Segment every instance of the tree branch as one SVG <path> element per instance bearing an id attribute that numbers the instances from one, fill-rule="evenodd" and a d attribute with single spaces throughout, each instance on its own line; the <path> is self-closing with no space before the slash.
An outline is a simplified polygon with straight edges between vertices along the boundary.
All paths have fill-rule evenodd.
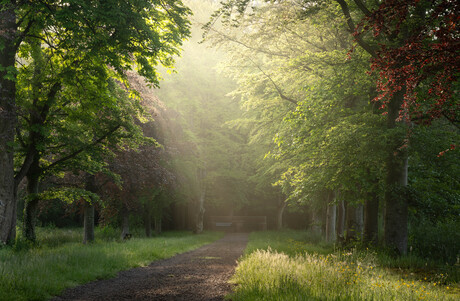
<path id="1" fill-rule="evenodd" d="M 343 13 L 346 19 L 349 29 L 351 33 L 354 33 L 356 28 L 350 13 L 349 8 L 345 0 L 335 0 L 341 7 Z M 374 57 L 376 57 L 375 49 L 370 45 L 365 42 L 359 35 L 356 35 L 355 38 L 358 44 L 367 52 Z"/>
<path id="2" fill-rule="evenodd" d="M 280 97 L 285 100 L 297 105 L 298 102 L 295 100 L 284 95 L 281 90 L 271 77 L 263 71 L 261 67 L 255 63 L 252 59 L 249 58 L 249 60 L 253 63 L 256 68 L 260 70 L 261 73 L 269 79 L 269 80 L 273 85 L 277 91 Z"/>
<path id="3" fill-rule="evenodd" d="M 264 50 L 264 49 L 259 48 L 255 48 L 248 45 L 242 42 L 223 33 L 213 28 L 210 28 L 210 29 L 223 37 L 228 40 L 235 43 L 239 44 L 248 49 L 253 50 L 257 52 L 263 53 L 269 55 L 287 58 L 289 58 L 289 56 L 284 54 L 276 53 Z"/>
<path id="4" fill-rule="evenodd" d="M 358 7 L 366 16 L 370 16 L 371 14 L 371 13 L 365 5 L 361 0 L 354 0 L 354 1 Z"/>
<path id="5" fill-rule="evenodd" d="M 44 168 L 43 171 L 44 171 L 48 170 L 57 165 L 63 162 L 73 158 L 77 156 L 79 154 L 93 146 L 94 146 L 100 143 L 105 139 L 112 134 L 121 127 L 121 125 L 117 125 L 92 143 L 83 147 L 80 149 L 68 155 L 61 158 Z"/>

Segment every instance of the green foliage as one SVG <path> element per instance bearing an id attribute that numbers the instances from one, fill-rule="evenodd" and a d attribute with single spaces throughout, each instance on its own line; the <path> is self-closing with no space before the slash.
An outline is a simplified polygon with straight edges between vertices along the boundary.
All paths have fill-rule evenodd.
<path id="1" fill-rule="evenodd" d="M 460 256 L 460 234 L 458 230 L 460 227 L 460 222 L 457 218 L 452 220 L 442 220 L 434 223 L 426 220 L 420 220 L 416 223 L 411 224 L 410 230 L 409 243 L 412 247 L 414 253 L 423 258 L 430 260 L 436 260 L 451 265 L 458 263 Z"/>
<path id="2" fill-rule="evenodd" d="M 143 238 L 134 238 L 123 243 L 115 242 L 97 242 L 89 246 L 83 245 L 79 242 L 71 242 L 65 243 L 61 241 L 77 233 L 81 237 L 79 232 L 68 230 L 64 230 L 55 238 L 63 243 L 49 241 L 40 248 L 33 248 L 17 253 L 7 248 L 0 249 L 0 300 L 45 300 L 62 292 L 65 288 L 100 279 L 114 277 L 118 271 L 147 265 L 152 261 L 171 257 L 176 254 L 191 250 L 217 239 L 223 235 L 216 233 L 207 233 L 198 236 L 183 232 L 172 232 L 159 237 L 149 239 Z M 38 232 L 39 236 L 48 234 Z"/>

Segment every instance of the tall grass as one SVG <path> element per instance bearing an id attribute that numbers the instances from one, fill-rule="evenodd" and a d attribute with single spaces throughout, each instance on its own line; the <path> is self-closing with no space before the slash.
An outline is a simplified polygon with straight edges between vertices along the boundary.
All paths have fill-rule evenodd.
<path id="1" fill-rule="evenodd" d="M 269 232 L 251 234 L 250 241 L 245 256 L 240 260 L 232 280 L 237 286 L 229 297 L 233 300 L 459 300 L 460 296 L 457 286 L 441 286 L 443 275 L 432 281 L 421 281 L 407 275 L 380 266 L 378 257 L 376 253 L 368 250 L 360 251 L 356 250 L 331 252 L 333 247 L 324 243 L 314 244 L 308 241 L 309 235 L 304 232 L 290 232 L 286 231 L 277 233 Z"/>
<path id="2" fill-rule="evenodd" d="M 135 238 L 124 242 L 110 241 L 98 241 L 90 245 L 84 245 L 80 243 L 81 237 L 77 231 L 65 230 L 55 230 L 56 235 L 53 241 L 51 230 L 43 230 L 38 236 L 41 241 L 40 246 L 19 251 L 10 248 L 0 249 L 0 300 L 45 300 L 54 295 L 60 294 L 65 288 L 99 279 L 114 277 L 118 271 L 146 265 L 155 260 L 171 257 L 176 254 L 190 250 L 215 240 L 223 235 L 220 233 L 207 233 L 200 235 L 194 235 L 184 232 L 174 232 L 154 238 Z"/>

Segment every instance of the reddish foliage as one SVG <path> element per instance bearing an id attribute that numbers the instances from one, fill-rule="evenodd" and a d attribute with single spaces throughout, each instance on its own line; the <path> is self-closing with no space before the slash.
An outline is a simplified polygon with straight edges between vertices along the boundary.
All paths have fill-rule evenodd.
<path id="1" fill-rule="evenodd" d="M 395 92 L 405 90 L 404 101 L 400 110 L 399 119 L 428 125 L 434 120 L 443 116 L 455 124 L 458 124 L 459 103 L 455 98 L 454 84 L 460 71 L 459 65 L 459 38 L 460 2 L 451 0 L 427 1 L 413 0 L 386 0 L 356 27 L 355 36 L 371 30 L 376 40 L 386 42 L 380 42 L 376 57 L 372 59 L 371 71 L 378 72 L 377 90 L 379 94 L 374 100 L 382 103 L 381 108 L 384 109 Z"/>

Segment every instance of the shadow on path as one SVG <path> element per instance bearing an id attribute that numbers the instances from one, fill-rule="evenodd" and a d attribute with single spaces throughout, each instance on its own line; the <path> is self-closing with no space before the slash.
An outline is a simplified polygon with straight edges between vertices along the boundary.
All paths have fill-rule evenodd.
<path id="1" fill-rule="evenodd" d="M 66 290 L 63 295 L 54 298 L 55 301 L 62 300 L 185 300 L 189 301 L 200 300 L 223 300 L 224 296 L 230 292 L 232 286 L 227 282 L 233 274 L 237 259 L 241 256 L 246 246 L 248 239 L 248 233 L 232 233 L 217 241 L 195 250 L 180 254 L 168 259 L 153 262 L 149 266 L 120 272 L 116 278 L 97 281 Z"/>

